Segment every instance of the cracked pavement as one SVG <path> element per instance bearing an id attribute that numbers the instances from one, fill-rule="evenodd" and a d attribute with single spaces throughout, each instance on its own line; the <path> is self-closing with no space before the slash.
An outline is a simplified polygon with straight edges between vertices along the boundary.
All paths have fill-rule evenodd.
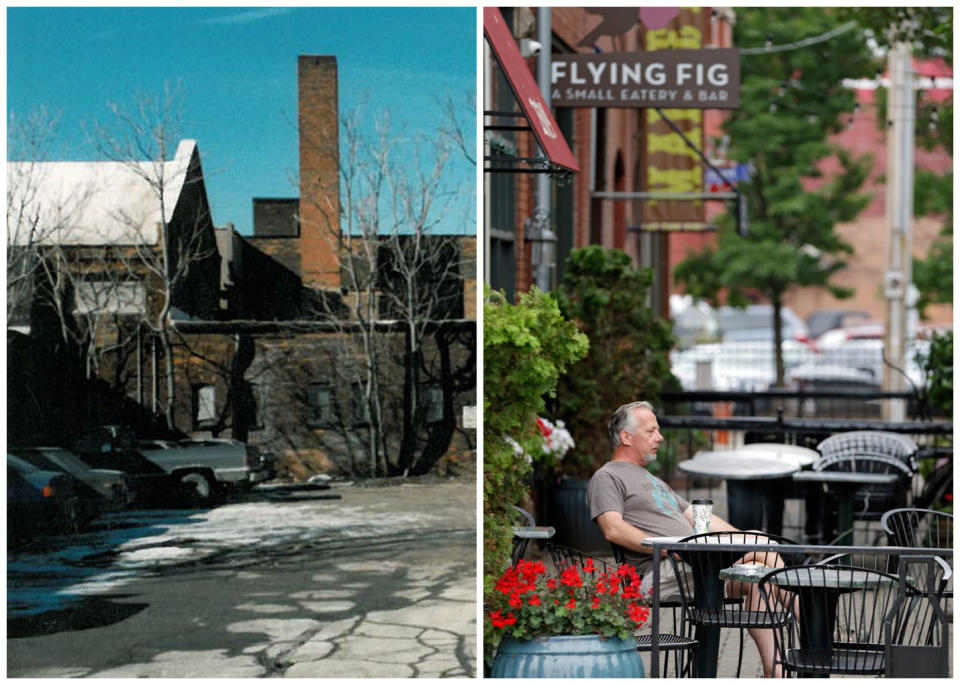
<path id="1" fill-rule="evenodd" d="M 97 530 L 78 536 L 40 540 L 8 553 L 8 677 L 473 677 L 476 673 L 476 494 L 473 482 L 437 482 L 383 487 L 340 486 L 325 492 L 342 498 L 301 497 L 278 501 L 254 493 L 210 510 L 136 511 L 103 517 Z"/>

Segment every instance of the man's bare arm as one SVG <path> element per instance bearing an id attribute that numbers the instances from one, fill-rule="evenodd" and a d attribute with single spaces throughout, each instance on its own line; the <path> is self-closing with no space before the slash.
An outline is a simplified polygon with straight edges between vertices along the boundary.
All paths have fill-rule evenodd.
<path id="1" fill-rule="evenodd" d="M 621 513 L 614 511 L 608 511 L 597 516 L 596 521 L 600 527 L 606 540 L 622 547 L 646 554 L 652 554 L 652 548 L 642 544 L 643 540 L 651 536 L 646 532 L 623 520 Z"/>

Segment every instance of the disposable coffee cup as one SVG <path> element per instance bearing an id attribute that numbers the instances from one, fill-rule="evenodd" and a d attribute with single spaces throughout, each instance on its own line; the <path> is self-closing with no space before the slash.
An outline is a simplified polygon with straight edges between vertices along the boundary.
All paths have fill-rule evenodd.
<path id="1" fill-rule="evenodd" d="M 694 522 L 694 530 L 695 534 L 710 533 L 710 521 L 712 513 L 713 499 L 694 499 L 692 503 Z"/>

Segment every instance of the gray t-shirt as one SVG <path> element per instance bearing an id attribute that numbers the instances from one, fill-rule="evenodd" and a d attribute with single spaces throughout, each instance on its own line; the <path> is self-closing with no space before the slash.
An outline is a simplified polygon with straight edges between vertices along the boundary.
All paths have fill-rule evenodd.
<path id="1" fill-rule="evenodd" d="M 690 504 L 673 491 L 665 482 L 649 473 L 645 468 L 629 462 L 607 462 L 595 473 L 588 484 L 587 497 L 591 518 L 595 521 L 600 514 L 609 511 L 619 512 L 625 521 L 654 537 L 669 536 L 688 536 L 694 533 L 693 527 L 682 514 Z M 641 569 L 650 567 L 650 556 L 624 548 L 625 560 Z"/>

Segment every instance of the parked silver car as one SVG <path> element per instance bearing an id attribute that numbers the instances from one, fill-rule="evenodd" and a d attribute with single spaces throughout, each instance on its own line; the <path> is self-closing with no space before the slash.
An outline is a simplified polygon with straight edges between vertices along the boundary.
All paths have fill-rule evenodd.
<path id="1" fill-rule="evenodd" d="M 272 475 L 255 446 L 231 439 L 206 439 L 201 440 L 138 440 L 137 447 L 143 456 L 180 480 L 197 500 L 204 502 L 211 499 L 225 489 L 246 489 Z"/>
<path id="2" fill-rule="evenodd" d="M 723 341 L 737 341 L 774 340 L 774 322 L 773 306 L 768 304 L 752 304 L 742 309 L 725 305 L 716 310 Z M 809 333 L 806 323 L 789 307 L 781 307 L 781 322 L 782 340 L 808 341 Z"/>

